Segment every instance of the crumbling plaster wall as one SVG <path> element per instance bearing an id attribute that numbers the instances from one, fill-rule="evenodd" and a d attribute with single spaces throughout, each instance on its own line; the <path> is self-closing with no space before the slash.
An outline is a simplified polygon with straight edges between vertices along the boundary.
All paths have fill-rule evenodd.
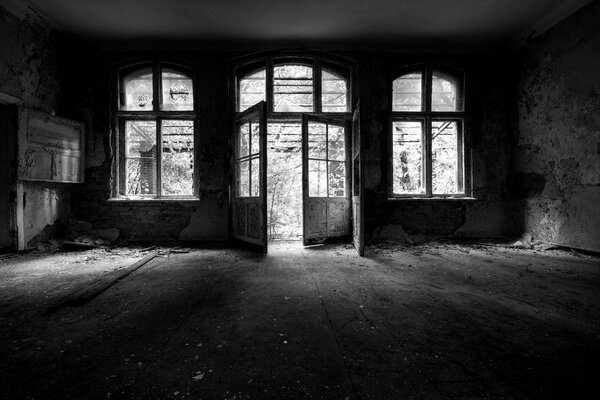
<path id="1" fill-rule="evenodd" d="M 552 29 L 540 38 L 534 40 L 523 49 L 521 78 L 518 95 L 518 115 L 519 133 L 514 162 L 514 189 L 519 198 L 523 230 L 532 233 L 535 240 L 557 243 L 600 252 L 600 2 L 595 1 Z"/>
<path id="2" fill-rule="evenodd" d="M 365 145 L 364 154 L 367 240 L 375 241 L 404 239 L 407 235 L 437 237 L 498 237 L 515 233 L 515 217 L 509 185 L 511 153 L 515 136 L 515 89 L 514 64 L 504 55 L 423 55 L 357 54 L 360 61 L 359 74 L 361 105 L 361 127 Z M 390 165 L 391 103 L 390 84 L 396 70 L 404 66 L 424 62 L 452 65 L 465 71 L 466 105 L 467 116 L 465 129 L 469 139 L 467 154 L 471 159 L 472 199 L 393 199 L 389 197 Z"/>
<path id="3" fill-rule="evenodd" d="M 53 114 L 56 109 L 56 100 L 59 95 L 59 82 L 57 74 L 57 34 L 35 15 L 30 14 L 17 18 L 0 6 L 0 87 L 0 91 L 22 101 L 22 106 Z M 52 225 L 58 219 L 66 219 L 70 212 L 70 191 L 68 185 L 37 182 L 22 182 L 24 215 L 23 226 L 26 246 L 48 225 Z"/>

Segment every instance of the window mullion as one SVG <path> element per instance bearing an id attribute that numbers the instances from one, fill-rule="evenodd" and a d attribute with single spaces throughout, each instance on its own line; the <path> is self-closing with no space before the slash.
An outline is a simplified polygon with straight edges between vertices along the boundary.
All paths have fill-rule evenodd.
<path id="1" fill-rule="evenodd" d="M 431 115 L 432 105 L 432 69 L 429 64 L 425 69 L 425 78 L 423 82 L 424 86 L 425 104 L 425 112 L 426 114 L 424 131 L 425 155 L 425 187 L 427 196 L 432 196 L 432 137 L 431 133 L 432 125 L 432 119 Z"/>
<path id="2" fill-rule="evenodd" d="M 160 66 L 158 62 L 153 63 L 153 101 L 152 99 L 153 109 L 155 112 L 160 110 L 160 106 L 161 98 L 160 100 L 161 92 L 161 88 L 162 82 L 161 84 Z"/>
<path id="3" fill-rule="evenodd" d="M 313 107 L 316 112 L 323 112 L 322 107 L 322 78 L 321 63 L 320 59 L 316 59 L 313 69 L 313 91 L 314 95 L 313 100 Z"/>
<path id="4" fill-rule="evenodd" d="M 266 75 L 266 93 L 267 109 L 269 113 L 274 111 L 274 103 L 273 76 L 274 78 L 273 71 L 273 61 L 271 57 L 267 58 Z"/>
<path id="5" fill-rule="evenodd" d="M 162 128 L 162 119 L 157 118 L 156 127 L 157 144 L 156 153 L 157 160 L 156 165 L 157 174 L 156 179 L 156 191 L 157 197 L 162 197 Z"/>

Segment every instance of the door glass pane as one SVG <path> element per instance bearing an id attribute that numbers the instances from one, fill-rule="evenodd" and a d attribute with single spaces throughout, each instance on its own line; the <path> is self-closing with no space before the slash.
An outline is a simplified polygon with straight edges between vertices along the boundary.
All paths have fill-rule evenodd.
<path id="1" fill-rule="evenodd" d="M 318 160 L 308 160 L 308 173 L 309 196 L 312 197 L 327 197 L 327 162 Z"/>
<path id="2" fill-rule="evenodd" d="M 393 93 L 392 110 L 401 112 L 414 111 L 422 111 L 422 72 L 416 72 L 414 73 L 406 74 L 394 80 L 393 85 Z"/>
<path id="3" fill-rule="evenodd" d="M 432 111 L 460 111 L 462 107 L 457 96 L 458 92 L 458 86 L 459 84 L 458 79 L 448 74 L 437 71 L 433 71 L 432 90 Z"/>
<path id="4" fill-rule="evenodd" d="M 237 150 L 236 158 L 240 158 L 245 157 L 249 155 L 250 136 L 249 132 L 250 128 L 250 123 L 244 123 L 238 127 L 238 131 Z"/>
<path id="5" fill-rule="evenodd" d="M 152 69 L 149 67 L 137 70 L 125 76 L 121 81 L 120 96 L 120 108 L 123 110 L 152 111 L 153 92 Z"/>
<path id="6" fill-rule="evenodd" d="M 194 130 L 193 121 L 185 120 L 163 120 L 161 124 L 162 148 L 162 195 L 193 195 L 194 149 Z"/>
<path id="7" fill-rule="evenodd" d="M 313 67 L 298 64 L 276 65 L 273 70 L 273 91 L 274 111 L 279 112 L 309 112 L 313 111 Z"/>
<path id="8" fill-rule="evenodd" d="M 249 108 L 259 102 L 266 100 L 266 69 L 262 69 L 258 71 L 242 77 L 239 81 L 239 98 L 238 111 L 243 111 Z"/>
<path id="9" fill-rule="evenodd" d="M 252 155 L 259 154 L 260 152 L 260 127 L 258 119 L 251 121 L 250 127 L 251 133 L 250 131 L 251 137 L 251 150 L 250 154 Z"/>
<path id="10" fill-rule="evenodd" d="M 253 158 L 249 161 L 251 161 L 251 187 L 250 196 L 255 197 L 260 196 L 260 165 L 259 158 Z"/>
<path id="11" fill-rule="evenodd" d="M 248 197 L 250 193 L 249 170 L 249 163 L 248 159 L 243 161 L 237 162 L 237 180 L 238 184 L 237 190 L 238 196 L 243 197 Z"/>
<path id="12" fill-rule="evenodd" d="M 425 193 L 423 174 L 423 145 L 422 141 L 423 133 L 423 126 L 421 121 L 394 121 L 392 126 L 393 130 L 392 144 L 393 156 L 393 194 L 420 194 Z"/>
<path id="13" fill-rule="evenodd" d="M 345 167 L 345 162 L 329 161 L 328 166 L 328 181 L 329 187 L 328 191 L 329 197 L 345 197 L 345 184 L 346 180 Z"/>
<path id="14" fill-rule="evenodd" d="M 463 193 L 463 172 L 461 167 L 459 154 L 462 150 L 461 138 L 458 132 L 457 122 L 453 121 L 432 121 L 432 188 L 433 194 L 454 194 Z"/>
<path id="15" fill-rule="evenodd" d="M 162 71 L 162 100 L 161 109 L 166 110 L 179 110 L 184 111 L 193 110 L 193 82 L 191 77 L 172 69 L 164 68 Z"/>
<path id="16" fill-rule="evenodd" d="M 156 194 L 156 121 L 126 121 L 125 126 L 125 174 L 126 186 L 125 191 L 127 195 L 143 195 Z"/>
<path id="17" fill-rule="evenodd" d="M 322 72 L 322 112 L 344 112 L 348 111 L 347 96 L 347 80 L 342 76 L 323 69 Z"/>
<path id="18" fill-rule="evenodd" d="M 327 130 L 327 125 L 323 123 L 308 122 L 308 157 L 311 158 L 326 159 Z"/>
<path id="19" fill-rule="evenodd" d="M 345 161 L 345 131 L 344 127 L 337 126 L 333 125 L 328 125 L 328 159 L 330 160 Z"/>

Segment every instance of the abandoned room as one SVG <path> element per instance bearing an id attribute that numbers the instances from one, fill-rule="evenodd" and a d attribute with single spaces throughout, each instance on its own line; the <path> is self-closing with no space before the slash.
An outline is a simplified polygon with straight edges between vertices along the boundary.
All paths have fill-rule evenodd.
<path id="1" fill-rule="evenodd" d="M 0 399 L 334 399 L 338 400 L 457 399 L 595 399 L 600 397 L 600 0 L 296 0 L 86 0 L 0 0 Z"/>

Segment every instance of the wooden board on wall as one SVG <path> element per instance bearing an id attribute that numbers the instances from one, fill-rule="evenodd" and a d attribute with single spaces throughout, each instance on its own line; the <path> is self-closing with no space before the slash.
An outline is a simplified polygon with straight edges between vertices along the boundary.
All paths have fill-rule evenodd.
<path id="1" fill-rule="evenodd" d="M 84 124 L 79 122 L 24 108 L 20 108 L 19 115 L 18 179 L 30 181 L 42 181 L 72 183 L 84 183 Z"/>

